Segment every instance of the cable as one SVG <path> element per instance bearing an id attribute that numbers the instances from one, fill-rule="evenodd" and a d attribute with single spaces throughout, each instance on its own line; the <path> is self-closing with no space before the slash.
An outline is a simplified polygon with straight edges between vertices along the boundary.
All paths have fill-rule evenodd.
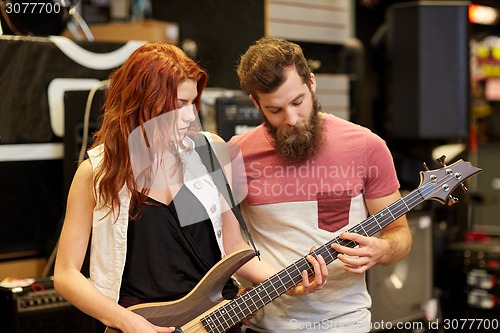
<path id="1" fill-rule="evenodd" d="M 19 30 L 13 23 L 10 19 L 6 10 L 6 7 L 5 2 L 0 0 L 0 10 L 1 14 L 4 19 L 7 26 L 15 35 L 21 35 L 21 33 Z M 0 23 L 0 30 L 1 28 L 1 21 Z M 3 35 L 3 30 L 2 33 Z"/>
<path id="2" fill-rule="evenodd" d="M 78 12 L 75 7 L 74 7 L 69 10 L 70 20 L 67 25 L 68 29 L 73 35 L 77 40 L 81 40 L 81 36 L 78 31 L 78 27 L 82 31 L 88 41 L 94 41 L 95 39 L 89 27 L 86 22 Z"/>
<path id="3" fill-rule="evenodd" d="M 85 109 L 84 118 L 84 124 L 82 142 L 78 160 L 78 166 L 83 162 L 88 144 L 89 129 L 89 125 L 90 113 L 94 96 L 97 90 L 104 88 L 108 86 L 109 80 L 101 81 L 89 91 L 89 92 Z"/>

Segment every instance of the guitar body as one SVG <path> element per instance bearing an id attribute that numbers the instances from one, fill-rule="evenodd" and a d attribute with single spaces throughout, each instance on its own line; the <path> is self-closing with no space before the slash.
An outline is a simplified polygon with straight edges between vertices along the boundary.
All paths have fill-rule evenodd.
<path id="1" fill-rule="evenodd" d="M 129 307 L 128 309 L 142 316 L 155 325 L 168 327 L 173 326 L 181 328 L 184 332 L 207 332 L 201 323 L 197 318 L 202 317 L 205 313 L 213 311 L 230 301 L 223 299 L 222 292 L 225 284 L 238 269 L 255 256 L 254 250 L 239 250 L 225 257 L 212 268 L 189 294 L 178 300 L 170 302 L 157 302 L 140 304 Z M 122 331 L 115 328 L 107 327 L 104 333 L 118 333 Z M 198 325 L 198 329 L 192 329 Z"/>

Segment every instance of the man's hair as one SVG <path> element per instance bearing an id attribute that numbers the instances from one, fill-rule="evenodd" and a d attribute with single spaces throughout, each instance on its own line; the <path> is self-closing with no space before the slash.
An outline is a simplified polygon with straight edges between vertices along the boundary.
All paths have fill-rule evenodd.
<path id="1" fill-rule="evenodd" d="M 110 75 L 110 84 L 107 90 L 101 127 L 94 135 L 93 147 L 104 143 L 104 156 L 95 177 L 95 187 L 102 205 L 119 209 L 120 205 L 119 192 L 125 183 L 132 194 L 131 205 L 131 211 L 135 211 L 141 205 L 142 199 L 137 190 L 130 160 L 128 140 L 132 131 L 139 127 L 143 129 L 148 121 L 178 108 L 178 86 L 187 79 L 196 80 L 198 94 L 194 101 L 195 106 L 199 107 L 201 103 L 201 94 L 206 85 L 208 77 L 206 72 L 202 69 L 178 47 L 167 43 L 154 42 L 143 45 L 134 51 L 123 65 Z"/>
<path id="2" fill-rule="evenodd" d="M 258 93 L 271 93 L 277 89 L 285 80 L 285 71 L 290 68 L 295 68 L 298 74 L 310 89 L 310 70 L 301 48 L 296 44 L 283 39 L 270 37 L 263 37 L 250 46 L 246 52 L 241 56 L 237 71 L 242 90 L 251 95 L 258 100 Z"/>

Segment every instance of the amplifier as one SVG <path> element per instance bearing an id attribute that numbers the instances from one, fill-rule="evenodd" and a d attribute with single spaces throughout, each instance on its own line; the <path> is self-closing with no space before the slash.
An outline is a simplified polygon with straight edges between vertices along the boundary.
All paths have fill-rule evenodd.
<path id="1" fill-rule="evenodd" d="M 455 303 L 461 303 L 468 307 L 472 308 L 498 311 L 500 307 L 498 300 L 500 297 L 500 240 L 493 238 L 487 241 L 467 242 L 454 243 L 449 245 L 448 252 L 449 275 L 447 279 L 450 283 L 448 292 L 453 296 L 451 301 L 458 301 Z"/>
<path id="2" fill-rule="evenodd" d="M 466 276 L 466 282 L 468 286 L 481 289 L 494 291 L 500 295 L 500 271 L 480 269 L 472 269 L 467 271 Z"/>
<path id="3" fill-rule="evenodd" d="M 216 99 L 217 129 L 220 136 L 226 141 L 230 140 L 233 135 L 243 134 L 245 132 L 261 124 L 262 122 L 262 116 L 259 110 L 255 106 L 248 96 L 235 96 L 233 97 L 220 97 Z"/>
<path id="4" fill-rule="evenodd" d="M 500 241 L 496 239 L 492 239 L 484 242 L 463 242 L 452 244 L 448 247 L 451 253 L 451 261 L 457 265 L 463 265 L 464 268 L 470 270 L 474 269 L 491 270 L 500 272 Z"/>
<path id="5" fill-rule="evenodd" d="M 91 333 L 95 332 L 99 324 L 96 320 L 80 311 L 73 306 L 55 291 L 52 278 L 38 278 L 26 280 L 22 283 L 13 284 L 9 285 L 3 282 L 0 288 L 0 310 L 6 320 L 2 321 L 2 332 L 9 333 L 26 333 L 30 332 L 45 333 L 65 333 L 69 332 L 82 333 Z"/>
<path id="6" fill-rule="evenodd" d="M 433 216 L 431 211 L 415 211 L 407 214 L 408 223 L 413 239 L 413 245 L 407 257 L 394 265 L 374 267 L 367 272 L 367 287 L 372 299 L 371 313 L 373 322 L 394 324 L 422 320 L 425 316 L 425 307 L 432 298 L 433 277 L 432 262 L 433 253 L 432 238 L 432 226 Z M 374 328 L 374 333 L 378 328 Z"/>
<path id="7" fill-rule="evenodd" d="M 498 301 L 498 294 L 489 290 L 474 288 L 469 289 L 471 290 L 467 290 L 467 304 L 471 307 L 481 309 L 495 310 L 500 310 L 500 305 Z"/>
<path id="8" fill-rule="evenodd" d="M 500 269 L 466 269 L 466 284 L 467 304 L 472 307 L 483 309 L 500 309 L 500 305 L 498 301 L 500 297 Z"/>

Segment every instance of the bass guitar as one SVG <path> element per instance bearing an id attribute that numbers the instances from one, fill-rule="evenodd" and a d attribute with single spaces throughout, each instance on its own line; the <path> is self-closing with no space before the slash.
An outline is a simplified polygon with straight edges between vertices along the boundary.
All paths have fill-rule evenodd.
<path id="1" fill-rule="evenodd" d="M 240 267 L 255 256 L 255 252 L 251 250 L 240 250 L 225 257 L 211 269 L 190 293 L 177 301 L 167 302 L 145 303 L 129 307 L 130 310 L 142 316 L 152 323 L 159 326 L 175 326 L 177 333 L 223 333 L 264 306 L 277 298 L 302 281 L 301 273 L 305 270 L 312 274 L 313 270 L 305 256 L 263 282 L 257 285 L 242 295 L 231 300 L 224 300 L 221 292 L 225 284 Z M 372 236 L 426 200 L 436 200 L 442 204 L 451 203 L 457 200 L 451 196 L 451 192 L 468 178 L 482 170 L 461 159 L 451 165 L 434 170 L 420 171 L 420 185 L 416 189 L 375 214 L 349 229 L 348 232 L 360 234 L 366 236 Z M 338 253 L 330 246 L 335 243 L 350 247 L 356 247 L 357 243 L 337 237 L 311 252 L 312 256 L 322 255 L 327 265 L 336 260 Z M 107 327 L 104 333 L 120 333 L 118 329 Z"/>

